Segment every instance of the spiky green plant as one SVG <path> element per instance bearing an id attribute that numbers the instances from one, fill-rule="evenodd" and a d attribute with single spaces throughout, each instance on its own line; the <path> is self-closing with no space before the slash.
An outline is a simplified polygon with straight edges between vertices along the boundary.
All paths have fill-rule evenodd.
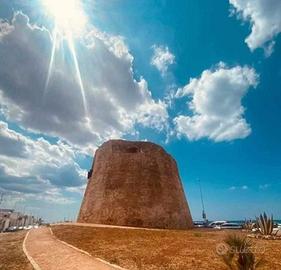
<path id="1" fill-rule="evenodd" d="M 266 213 L 262 214 L 264 215 L 260 214 L 260 217 L 257 218 L 257 226 L 259 230 L 262 235 L 266 235 L 267 236 L 272 234 L 273 230 L 274 223 L 272 215 L 271 218 L 268 218 L 266 214 Z"/>
<path id="2" fill-rule="evenodd" d="M 227 246 L 225 253 L 220 255 L 225 263 L 229 269 L 234 270 L 255 270 L 259 268 L 263 264 L 263 260 L 261 259 L 257 260 L 255 255 L 252 251 L 252 242 L 246 237 L 242 237 L 238 235 L 228 235 L 224 241 L 224 242 Z"/>

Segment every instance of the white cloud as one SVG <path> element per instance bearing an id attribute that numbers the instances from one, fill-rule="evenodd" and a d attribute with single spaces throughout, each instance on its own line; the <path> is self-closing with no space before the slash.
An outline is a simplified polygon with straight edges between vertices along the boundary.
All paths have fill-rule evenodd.
<path id="1" fill-rule="evenodd" d="M 180 115 L 175 118 L 174 121 L 178 135 L 184 135 L 191 140 L 198 140 L 202 138 L 208 138 L 217 142 L 224 141 L 230 141 L 236 139 L 247 137 L 251 132 L 250 126 L 243 117 L 245 109 L 240 102 L 251 86 L 255 87 L 258 82 L 258 76 L 253 68 L 237 66 L 230 68 L 221 62 L 215 69 L 205 70 L 199 78 L 193 78 L 185 87 L 178 90 L 176 94 L 177 99 L 185 96 L 189 97 L 188 105 L 191 115 Z"/>
<path id="2" fill-rule="evenodd" d="M 231 186 L 228 190 L 232 191 L 239 190 L 247 190 L 248 188 L 248 186 L 246 185 L 242 185 L 244 186 Z"/>
<path id="3" fill-rule="evenodd" d="M 155 45 L 152 47 L 154 51 L 151 61 L 151 65 L 155 66 L 161 73 L 163 77 L 165 75 L 167 71 L 169 66 L 175 63 L 175 56 L 170 52 L 168 47 L 166 46 L 157 46 Z"/>
<path id="4" fill-rule="evenodd" d="M 263 189 L 262 190 L 266 189 L 270 187 L 270 184 L 261 184 L 260 186 L 259 184 L 259 189 Z"/>
<path id="5" fill-rule="evenodd" d="M 0 151 L 2 155 L 5 155 L 11 157 L 25 157 L 27 154 L 27 150 L 26 145 L 22 139 L 21 139 L 23 136 L 11 130 L 9 130 L 7 124 L 4 122 L 0 121 Z"/>
<path id="6" fill-rule="evenodd" d="M 52 144 L 42 138 L 34 140 L 10 129 L 6 123 L 0 121 L 0 146 L 7 145 L 4 147 L 0 147 L 0 189 L 13 193 L 31 194 L 35 195 L 46 196 L 50 199 L 56 200 L 57 195 L 62 197 L 61 192 L 66 188 L 78 188 L 85 185 L 86 177 L 86 172 L 81 169 L 78 164 L 74 161 L 75 157 L 74 151 L 67 145 L 61 142 L 57 144 Z M 17 153 L 13 148 L 17 146 Z"/>
<path id="7" fill-rule="evenodd" d="M 2 19 L 0 19 L 0 40 L 1 42 L 1 38 L 6 35 L 13 31 L 14 29 L 13 25 L 10 25 L 9 23 Z"/>
<path id="8" fill-rule="evenodd" d="M 255 50 L 255 49 L 260 47 L 264 48 L 267 56 L 271 54 L 273 50 L 274 43 L 273 39 L 281 32 L 281 0 L 229 0 L 230 4 L 234 7 L 236 13 L 245 21 L 249 21 L 251 24 L 251 32 L 245 41 L 251 50 Z"/>
<path id="9" fill-rule="evenodd" d="M 133 58 L 121 37 L 108 35 L 99 31 L 93 27 L 91 32 L 75 41 L 76 49 L 85 91 L 87 114 L 85 112 L 81 91 L 69 49 L 64 39 L 57 48 L 53 71 L 50 78 L 48 87 L 45 91 L 45 85 L 52 48 L 52 41 L 49 33 L 46 29 L 30 24 L 27 16 L 18 12 L 9 26 L 6 22 L 1 22 L 0 33 L 0 57 L 1 61 L 0 70 L 0 110 L 8 120 L 18 123 L 23 127 L 32 131 L 57 137 L 84 151 L 91 154 L 97 145 L 110 138 L 119 138 L 125 134 L 134 132 L 134 126 L 138 123 L 148 127 L 164 129 L 168 116 L 165 103 L 153 99 L 144 78 L 135 79 L 133 71 Z"/>

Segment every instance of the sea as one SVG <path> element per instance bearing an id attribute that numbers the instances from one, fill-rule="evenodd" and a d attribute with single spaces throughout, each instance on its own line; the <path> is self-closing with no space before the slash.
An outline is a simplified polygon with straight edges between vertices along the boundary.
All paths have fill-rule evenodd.
<path id="1" fill-rule="evenodd" d="M 228 221 L 227 219 L 227 222 L 240 224 L 244 224 L 245 222 L 245 220 L 230 220 Z M 274 223 L 276 223 L 281 225 L 281 220 L 274 220 Z M 248 219 L 254 222 L 256 219 Z"/>
<path id="2" fill-rule="evenodd" d="M 224 220 L 230 223 L 235 223 L 240 225 L 245 223 L 245 220 L 228 220 L 222 219 L 220 220 Z M 274 223 L 279 225 L 281 228 L 281 220 L 274 220 Z M 255 222 L 256 219 L 247 219 L 246 221 L 252 220 L 251 221 Z M 204 221 L 194 221 L 194 223 L 201 223 Z M 209 220 L 208 223 L 210 223 L 216 220 Z"/>

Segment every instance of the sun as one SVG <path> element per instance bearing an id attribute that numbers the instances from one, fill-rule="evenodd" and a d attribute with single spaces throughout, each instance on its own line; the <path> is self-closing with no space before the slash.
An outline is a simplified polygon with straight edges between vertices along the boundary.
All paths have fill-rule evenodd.
<path id="1" fill-rule="evenodd" d="M 78 56 L 75 47 L 75 40 L 83 36 L 83 35 L 87 21 L 87 18 L 82 7 L 81 0 L 42 0 L 43 6 L 54 21 L 54 27 L 52 31 L 52 49 L 50 55 L 50 60 L 45 85 L 44 98 L 47 94 L 50 80 L 55 67 L 55 62 L 57 47 L 63 49 L 63 46 L 60 46 L 63 39 L 67 42 L 72 60 L 73 67 L 75 71 L 76 75 L 77 82 L 79 86 L 86 117 L 87 115 L 87 105 L 85 91 L 81 73 L 79 65 Z"/>
<path id="2" fill-rule="evenodd" d="M 79 34 L 84 29 L 86 22 L 86 16 L 83 10 L 82 5 L 80 0 L 43 0 L 43 4 L 47 11 L 53 18 L 58 29 L 63 34 L 70 32 L 73 34 Z"/>

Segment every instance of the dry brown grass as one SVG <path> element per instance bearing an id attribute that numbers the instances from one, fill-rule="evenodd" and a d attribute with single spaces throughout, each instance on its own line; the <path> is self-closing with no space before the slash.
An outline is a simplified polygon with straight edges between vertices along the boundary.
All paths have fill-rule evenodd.
<path id="1" fill-rule="evenodd" d="M 22 250 L 22 245 L 26 232 L 27 231 L 18 231 L 20 232 L 6 233 L 0 233 L 0 269 L 3 270 L 31 270 L 33 269 Z"/>
<path id="2" fill-rule="evenodd" d="M 229 232 L 223 231 L 199 230 L 180 231 L 164 230 L 155 231 L 143 230 L 136 230 L 113 228 L 101 228 L 70 226 L 71 225 L 63 226 L 53 226 L 53 231 L 58 238 L 88 252 L 94 256 L 104 259 L 110 262 L 131 270 L 140 269 L 148 270 L 163 269 L 167 270 L 208 269 L 222 270 L 226 268 L 221 259 L 216 253 L 216 245 L 223 242 L 223 240 Z M 281 264 L 280 256 L 281 252 L 281 241 L 274 241 L 254 240 L 255 245 L 264 245 L 267 251 L 263 256 L 266 261 L 265 267 L 261 268 L 268 270 L 281 270 Z"/>

